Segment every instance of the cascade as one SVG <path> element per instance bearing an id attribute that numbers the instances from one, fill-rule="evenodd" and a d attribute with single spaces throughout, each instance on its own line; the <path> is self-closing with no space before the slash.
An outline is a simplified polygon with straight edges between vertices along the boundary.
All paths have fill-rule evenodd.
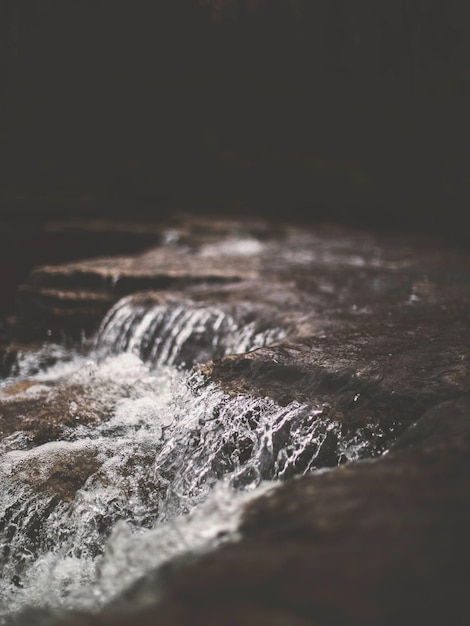
<path id="1" fill-rule="evenodd" d="M 216 307 L 200 306 L 188 302 L 183 304 L 170 302 L 162 304 L 149 301 L 137 302 L 131 297 L 121 299 L 107 314 L 98 331 L 95 343 L 98 354 L 117 354 L 121 352 L 130 352 L 136 354 L 143 360 L 155 366 L 166 365 L 192 367 L 195 363 L 202 362 L 228 354 L 245 352 L 271 343 L 285 337 L 285 332 L 280 328 L 260 329 L 257 321 L 238 321 L 230 314 Z"/>
<path id="2" fill-rule="evenodd" d="M 243 502 L 280 481 L 359 457 L 368 446 L 371 455 L 382 434 L 375 432 L 375 439 L 343 436 L 340 423 L 324 418 L 322 404 L 293 402 L 284 407 L 267 398 L 231 397 L 205 381 L 191 365 L 227 354 L 251 350 L 283 337 L 282 328 L 261 329 L 254 321 L 240 321 L 222 309 L 194 304 L 141 302 L 124 297 L 106 315 L 91 348 L 72 355 L 59 347 L 46 349 L 56 355 L 52 366 L 41 351 L 19 358 L 12 376 L 2 382 L 2 393 L 17 382 L 28 381 L 23 398 L 49 398 L 52 393 L 73 395 L 78 389 L 86 401 L 86 420 L 80 403 L 71 398 L 67 409 L 76 422 L 64 424 L 57 439 L 36 444 L 23 433 L 15 432 L 3 439 L 0 461 L 0 624 L 10 624 L 29 607 L 47 621 L 63 610 L 98 610 L 114 600 L 124 589 L 162 563 L 187 552 L 199 551 L 236 538 L 237 521 Z M 64 497 L 50 487 L 68 464 L 84 467 L 85 476 L 74 492 Z"/>

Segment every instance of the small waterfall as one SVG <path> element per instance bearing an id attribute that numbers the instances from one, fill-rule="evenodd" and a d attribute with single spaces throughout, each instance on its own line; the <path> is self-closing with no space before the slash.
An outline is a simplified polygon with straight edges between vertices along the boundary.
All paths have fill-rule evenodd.
<path id="1" fill-rule="evenodd" d="M 236 539 L 237 518 L 245 501 L 280 481 L 375 451 L 373 438 L 358 433 L 348 439 L 342 432 L 341 425 L 325 415 L 321 404 L 293 403 L 283 407 L 266 398 L 229 397 L 196 373 L 184 368 L 202 360 L 263 345 L 282 336 L 283 330 L 270 330 L 242 317 L 240 321 L 222 309 L 177 303 L 141 302 L 128 298 L 119 302 L 104 319 L 92 351 L 87 355 L 68 355 L 51 365 L 43 363 L 42 351 L 18 364 L 15 376 L 2 386 L 27 377 L 32 384 L 23 394 L 57 394 L 70 399 L 67 409 L 77 423 L 63 425 L 59 439 L 36 445 L 23 432 L 4 437 L 0 465 L 0 624 L 12 624 L 18 612 L 29 606 L 52 612 L 78 609 L 99 610 L 129 585 L 165 561 L 187 552 L 205 550 L 219 542 Z M 87 419 L 82 421 L 80 405 L 73 398 L 77 390 L 86 398 Z M 62 484 L 69 471 L 72 484 Z"/>
<path id="2" fill-rule="evenodd" d="M 153 365 L 169 365 L 191 367 L 196 363 L 203 362 L 228 354 L 245 352 L 268 344 L 283 338 L 286 332 L 279 328 L 262 328 L 259 321 L 238 321 L 230 314 L 216 307 L 198 306 L 193 303 L 175 303 L 135 302 L 132 296 L 120 300 L 110 311 L 103 321 L 96 338 L 96 351 L 103 354 L 117 354 L 123 352 L 131 352 Z"/>

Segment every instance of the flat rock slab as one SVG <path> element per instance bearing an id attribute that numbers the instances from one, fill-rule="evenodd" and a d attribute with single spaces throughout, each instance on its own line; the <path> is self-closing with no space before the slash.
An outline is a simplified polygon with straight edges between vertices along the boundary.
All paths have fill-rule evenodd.
<path id="1" fill-rule="evenodd" d="M 48 266 L 33 270 L 30 279 L 32 285 L 44 287 L 74 287 L 93 288 L 123 294 L 154 286 L 167 286 L 173 282 L 182 282 L 228 280 L 233 280 L 252 277 L 255 273 L 255 269 L 250 261 L 242 263 L 240 267 L 235 267 L 230 259 L 218 259 L 216 265 L 210 256 L 196 256 L 183 249 L 167 247 L 155 249 L 134 257 L 120 258 L 109 257 L 58 266 Z"/>
<path id="2" fill-rule="evenodd" d="M 314 335 L 295 337 L 242 355 L 231 355 L 199 367 L 208 378 L 216 381 L 230 394 L 249 394 L 270 397 L 283 405 L 295 400 L 303 402 L 322 400 L 334 405 L 336 417 L 341 412 L 343 421 L 356 427 L 375 420 L 377 412 L 385 409 L 391 418 L 406 424 L 416 418 L 426 409 L 439 402 L 467 392 L 470 388 L 469 348 L 470 344 L 470 327 L 468 313 L 460 309 L 425 307 L 384 315 L 383 311 L 372 312 L 356 321 L 328 320 L 328 327 Z"/>

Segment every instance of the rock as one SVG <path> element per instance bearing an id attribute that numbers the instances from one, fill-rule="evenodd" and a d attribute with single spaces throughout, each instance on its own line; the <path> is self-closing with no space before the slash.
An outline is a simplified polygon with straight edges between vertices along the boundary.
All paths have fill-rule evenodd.
<path id="1" fill-rule="evenodd" d="M 19 309 L 22 313 L 15 326 L 15 336 L 24 342 L 39 337 L 48 337 L 54 340 L 63 340 L 66 328 L 69 335 L 76 336 L 85 333 L 91 333 L 96 327 L 96 320 L 102 318 L 117 298 L 111 294 L 81 290 L 74 291 L 63 289 L 42 288 L 37 286 L 24 284 L 17 289 L 17 301 Z"/>
<path id="2" fill-rule="evenodd" d="M 3 440 L 11 434 L 17 432 L 24 433 L 31 445 L 37 445 L 61 439 L 64 428 L 71 428 L 104 419 L 109 416 L 111 408 L 100 399 L 99 395 L 81 385 L 53 385 L 32 380 L 24 380 L 2 390 L 0 394 L 0 436 Z"/>
<path id="3" fill-rule="evenodd" d="M 438 404 L 427 411 L 419 418 L 419 420 L 410 426 L 405 431 L 392 446 L 392 450 L 410 449 L 423 443 L 432 443 L 435 445 L 440 441 L 444 441 L 451 436 L 454 437 L 470 437 L 470 397 L 467 395 L 459 398 Z"/>
<path id="4" fill-rule="evenodd" d="M 470 555 L 468 528 L 470 521 L 470 436 L 468 428 L 470 401 L 459 403 L 458 413 L 468 419 L 465 432 L 449 430 L 438 438 L 421 438 L 413 449 L 399 450 L 372 461 L 362 461 L 325 472 L 311 474 L 282 485 L 247 505 L 240 531 L 241 539 L 202 557 L 168 565 L 154 581 L 154 588 L 141 581 L 148 604 L 153 594 L 155 604 L 129 616 L 110 613 L 83 621 L 79 617 L 63 624 L 89 624 L 123 626 L 139 621 L 143 626 L 157 623 L 163 626 L 215 625 L 252 626 L 260 624 L 358 625 L 390 626 L 396 624 L 440 624 L 447 620 L 460 625 L 467 623 L 467 574 Z M 439 410 L 452 423 L 455 407 L 449 403 Z"/>
<path id="5" fill-rule="evenodd" d="M 154 287 L 163 288 L 173 284 L 206 281 L 240 280 L 256 276 L 256 271 L 251 262 L 244 262 L 241 267 L 234 268 L 232 259 L 224 259 L 224 262 L 215 264 L 210 257 L 198 257 L 183 249 L 175 249 L 157 248 L 134 257 L 124 257 L 116 258 L 108 257 L 57 266 L 47 266 L 33 270 L 30 278 L 31 284 L 39 287 L 72 288 L 92 288 L 121 295 Z"/>
<path id="6" fill-rule="evenodd" d="M 32 487 L 34 491 L 57 497 L 64 502 L 72 502 L 77 492 L 84 485 L 87 479 L 98 471 L 102 464 L 102 459 L 99 458 L 98 449 L 93 445 L 77 447 L 60 441 L 60 444 L 45 444 L 36 448 L 37 455 L 30 455 L 15 465 L 15 479 Z"/>
<path id="7" fill-rule="evenodd" d="M 470 557 L 470 546 L 465 529 L 470 520 L 470 502 L 468 487 L 468 440 L 465 446 L 458 442 L 444 450 L 414 451 L 413 456 L 391 457 L 371 464 L 357 464 L 317 477 L 309 476 L 280 489 L 276 495 L 254 505 L 246 519 L 242 542 L 206 559 L 187 571 L 174 575 L 171 591 L 177 616 L 182 604 L 189 608 L 189 615 L 197 613 L 193 607 L 202 605 L 206 589 L 213 607 L 213 597 L 225 598 L 220 611 L 208 610 L 214 623 L 222 623 L 231 606 L 245 605 L 248 620 L 240 623 L 250 623 L 250 600 L 256 588 L 257 606 L 266 605 L 272 610 L 273 597 L 282 610 L 294 605 L 293 615 L 301 614 L 315 623 L 334 623 L 349 624 L 436 623 L 438 619 L 463 620 L 465 573 Z M 180 623 L 198 623 L 187 615 Z"/>
<path id="8" fill-rule="evenodd" d="M 382 429 L 385 447 L 426 410 L 439 403 L 466 393 L 470 388 L 469 348 L 470 344 L 470 267 L 468 257 L 437 247 L 423 248 L 417 244 L 384 241 L 364 242 L 361 234 L 352 232 L 350 240 L 341 232 L 314 247 L 315 235 L 311 234 L 310 249 L 306 244 L 307 234 L 303 234 L 305 249 L 298 242 L 303 240 L 298 233 L 291 234 L 291 248 L 286 238 L 284 257 L 288 259 L 281 269 L 281 245 L 262 287 L 260 281 L 233 290 L 233 297 L 248 301 L 278 303 L 276 324 L 285 329 L 287 338 L 247 353 L 230 355 L 199 365 L 199 371 L 231 395 L 244 394 L 271 398 L 283 405 L 292 402 L 322 402 L 329 417 L 342 423 L 345 430 L 352 433 L 371 426 Z M 361 251 L 366 242 L 366 251 L 375 250 L 374 255 L 354 255 L 349 246 L 356 246 Z"/>
<path id="9" fill-rule="evenodd" d="M 29 453 L 18 452 L 25 457 L 13 460 L 14 479 L 32 487 L 35 491 L 58 497 L 65 501 L 71 501 L 88 478 L 98 470 L 102 463 L 97 454 L 98 450 L 92 446 L 77 446 L 63 440 L 66 431 L 81 426 L 107 419 L 111 413 L 111 406 L 100 399 L 99 395 L 81 385 L 39 383 L 33 380 L 23 380 L 4 388 L 0 394 L 0 450 L 4 453 L 18 448 L 18 438 L 21 438 L 20 450 L 25 448 Z"/>
<path id="10" fill-rule="evenodd" d="M 174 289 L 200 283 L 219 283 L 253 279 L 258 276 L 259 254 L 250 253 L 249 246 L 258 245 L 248 231 L 244 236 L 249 252 L 235 250 L 229 254 L 219 254 L 219 231 L 214 224 L 211 229 L 208 223 L 191 226 L 191 221 L 177 229 L 168 229 L 160 234 L 163 244 L 136 255 L 113 257 L 105 257 L 62 264 L 41 266 L 33 269 L 27 282 L 19 286 L 17 297 L 18 320 L 14 335 L 26 341 L 45 336 L 47 332 L 55 338 L 60 338 L 61 332 L 78 337 L 84 330 L 91 334 L 108 308 L 123 295 L 147 289 Z M 231 223 L 225 226 L 225 239 L 229 246 L 238 229 Z M 256 231 L 262 227 L 255 222 L 252 228 Z"/>
<path id="11" fill-rule="evenodd" d="M 14 314 L 17 286 L 24 282 L 33 266 L 65 262 L 82 257 L 85 250 L 87 256 L 136 253 L 147 246 L 157 245 L 161 240 L 162 226 L 154 222 L 146 223 L 142 221 L 99 219 L 84 216 L 84 206 L 80 210 L 81 219 L 63 219 L 64 212 L 62 207 L 57 212 L 57 216 L 62 215 L 62 219 L 54 219 L 53 211 L 34 211 L 26 215 L 17 212 L 8 219 L 0 222 L 0 271 L 2 278 L 0 282 L 0 344 L 2 343 L 3 323 L 8 327 L 8 318 Z"/>
<path id="12" fill-rule="evenodd" d="M 283 404 L 296 400 L 307 401 L 319 398 L 334 407 L 336 416 L 355 428 L 373 419 L 374 415 L 387 410 L 390 419 L 407 424 L 417 418 L 423 411 L 437 403 L 467 392 L 470 387 L 469 349 L 470 341 L 466 314 L 460 317 L 447 308 L 444 312 L 437 307 L 429 321 L 415 311 L 399 316 L 393 313 L 384 324 L 383 312 L 368 315 L 355 324 L 331 325 L 327 332 L 314 336 L 289 339 L 242 355 L 231 355 L 199 367 L 208 378 L 216 381 L 230 394 L 245 393 L 270 397 Z"/>
<path id="13" fill-rule="evenodd" d="M 74 431 L 95 424 L 105 423 L 114 416 L 116 403 L 132 393 L 118 382 L 113 388 L 112 374 L 104 379 L 95 379 L 92 368 L 88 384 L 78 382 L 72 378 L 51 382 L 25 379 L 4 387 L 0 393 L 0 449 L 6 474 L 21 483 L 28 485 L 38 492 L 54 496 L 66 501 L 72 501 L 76 493 L 91 475 L 97 474 L 105 458 L 103 447 L 94 445 L 93 440 L 75 441 Z M 107 479 L 104 475 L 102 482 L 106 484 Z"/>

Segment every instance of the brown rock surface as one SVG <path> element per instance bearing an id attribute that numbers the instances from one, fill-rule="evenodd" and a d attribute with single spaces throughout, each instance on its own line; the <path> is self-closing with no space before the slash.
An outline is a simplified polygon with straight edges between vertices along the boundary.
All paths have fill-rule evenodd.
<path id="1" fill-rule="evenodd" d="M 21 447 L 32 449 L 24 459 L 13 462 L 12 475 L 14 479 L 31 487 L 36 491 L 57 497 L 64 501 L 71 501 L 89 477 L 98 470 L 102 462 L 98 457 L 97 449 L 92 446 L 78 447 L 62 441 L 64 430 L 103 420 L 109 417 L 111 407 L 100 400 L 99 396 L 81 385 L 63 385 L 39 383 L 32 380 L 24 380 L 4 388 L 0 394 L 0 445 L 3 452 L 16 449 L 18 436 L 24 437 Z M 9 435 L 15 435 L 10 445 Z"/>
<path id="2" fill-rule="evenodd" d="M 44 493 L 50 496 L 56 496 L 61 500 L 65 502 L 73 501 L 77 491 L 83 486 L 88 478 L 100 469 L 102 462 L 95 446 L 89 446 L 78 447 L 61 442 L 57 447 L 46 444 L 37 448 L 37 455 L 29 455 L 27 459 L 16 464 L 14 478 L 30 486 L 37 492 Z"/>
<path id="3" fill-rule="evenodd" d="M 24 380 L 3 389 L 0 393 L 0 435 L 2 439 L 15 432 L 23 432 L 32 445 L 40 445 L 47 442 L 60 440 L 64 427 L 73 428 L 77 426 L 104 419 L 109 415 L 110 407 L 100 401 L 99 395 L 80 385 L 52 385 L 31 380 Z"/>

